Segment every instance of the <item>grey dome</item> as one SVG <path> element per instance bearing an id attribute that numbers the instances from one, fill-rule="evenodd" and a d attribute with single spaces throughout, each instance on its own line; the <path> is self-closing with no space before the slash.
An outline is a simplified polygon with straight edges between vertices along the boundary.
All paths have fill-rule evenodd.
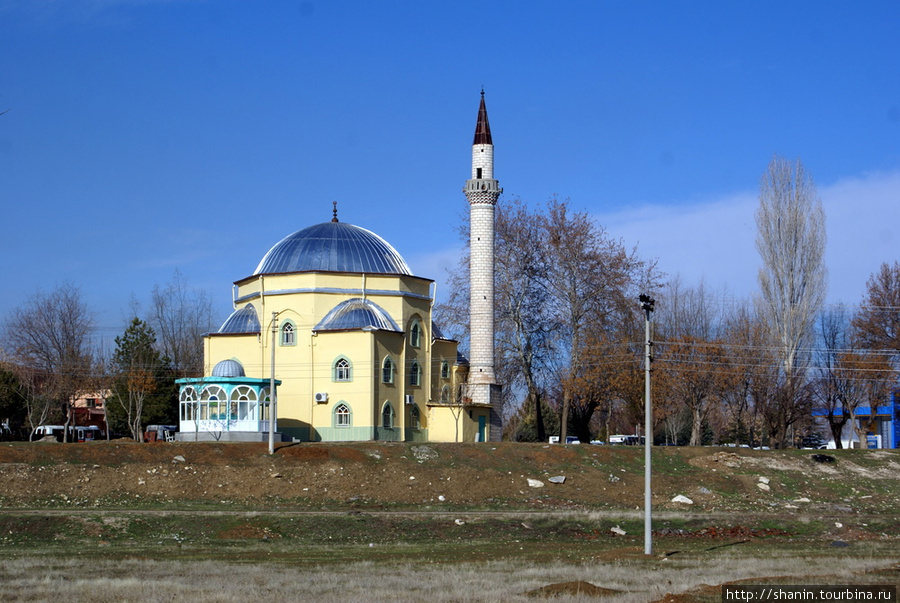
<path id="1" fill-rule="evenodd" d="M 218 331 L 218 333 L 260 333 L 261 329 L 256 310 L 252 303 L 247 305 L 233 312 L 223 324 Z"/>
<path id="2" fill-rule="evenodd" d="M 245 377 L 245 372 L 243 366 L 237 361 L 233 359 L 229 359 L 218 362 L 214 367 L 211 376 L 216 377 Z"/>
<path id="3" fill-rule="evenodd" d="M 373 302 L 359 298 L 355 298 L 339 303 L 315 327 L 313 331 L 355 330 L 380 330 L 400 332 L 401 330 L 385 310 Z"/>
<path id="4" fill-rule="evenodd" d="M 271 274 L 301 272 L 350 272 L 411 275 L 411 271 L 399 253 L 381 237 L 363 228 L 340 222 L 327 222 L 305 228 L 286 237 L 271 248 L 258 265 L 254 274 Z"/>

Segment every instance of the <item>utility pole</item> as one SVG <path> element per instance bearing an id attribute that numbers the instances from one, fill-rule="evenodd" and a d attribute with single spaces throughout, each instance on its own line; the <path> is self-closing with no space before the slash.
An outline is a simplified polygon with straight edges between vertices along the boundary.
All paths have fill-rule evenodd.
<path id="1" fill-rule="evenodd" d="M 277 312 L 273 311 L 271 325 L 272 340 L 271 345 L 271 369 L 269 399 L 269 438 L 268 453 L 274 455 L 274 444 L 275 418 L 277 415 L 277 404 L 275 392 L 275 354 L 277 331 Z"/>
<path id="2" fill-rule="evenodd" d="M 644 553 L 648 555 L 652 554 L 652 509 L 651 486 L 651 457 L 652 435 L 651 386 L 651 349 L 650 316 L 654 309 L 655 301 L 647 295 L 641 294 L 638 299 L 645 314 L 645 424 L 644 432 L 645 442 L 645 489 L 644 546 Z"/>

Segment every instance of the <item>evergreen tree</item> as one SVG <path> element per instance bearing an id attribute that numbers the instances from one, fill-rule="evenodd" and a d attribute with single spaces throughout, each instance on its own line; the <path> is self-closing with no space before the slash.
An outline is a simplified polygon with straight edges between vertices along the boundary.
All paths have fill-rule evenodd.
<path id="1" fill-rule="evenodd" d="M 177 418 L 177 398 L 169 362 L 156 348 L 155 332 L 147 323 L 135 317 L 123 334 L 115 339 L 116 346 L 111 363 L 111 396 L 107 403 L 108 420 L 112 429 L 127 429 L 136 441 L 142 441 L 143 425 L 150 423 L 174 423 Z"/>
<path id="2" fill-rule="evenodd" d="M 25 421 L 26 410 L 19 380 L 15 373 L 0 365 L 0 422 L 5 423 L 11 432 L 7 432 L 0 427 L 0 438 L 11 437 L 13 433 L 20 433 Z"/>

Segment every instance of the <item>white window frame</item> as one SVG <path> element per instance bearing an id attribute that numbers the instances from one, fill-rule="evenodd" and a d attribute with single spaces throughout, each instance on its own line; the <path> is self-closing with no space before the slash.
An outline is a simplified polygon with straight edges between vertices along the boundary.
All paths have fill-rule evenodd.
<path id="1" fill-rule="evenodd" d="M 280 342 L 282 346 L 296 346 L 297 338 L 296 328 L 292 321 L 289 320 L 284 322 L 281 328 L 281 333 Z"/>
<path id="2" fill-rule="evenodd" d="M 333 365 L 333 381 L 338 382 L 348 382 L 352 381 L 352 365 L 348 358 L 342 356 L 336 360 Z"/>
<path id="3" fill-rule="evenodd" d="M 352 427 L 352 412 L 348 404 L 342 402 L 336 405 L 332 413 L 333 415 L 333 424 L 335 428 L 344 429 Z"/>

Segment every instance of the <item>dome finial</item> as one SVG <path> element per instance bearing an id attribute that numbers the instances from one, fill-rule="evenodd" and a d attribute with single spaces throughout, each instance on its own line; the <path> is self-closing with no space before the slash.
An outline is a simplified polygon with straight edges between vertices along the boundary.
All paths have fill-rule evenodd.
<path id="1" fill-rule="evenodd" d="M 339 221 L 337 215 L 337 201 L 333 201 L 333 217 L 331 221 L 335 223 Z"/>

